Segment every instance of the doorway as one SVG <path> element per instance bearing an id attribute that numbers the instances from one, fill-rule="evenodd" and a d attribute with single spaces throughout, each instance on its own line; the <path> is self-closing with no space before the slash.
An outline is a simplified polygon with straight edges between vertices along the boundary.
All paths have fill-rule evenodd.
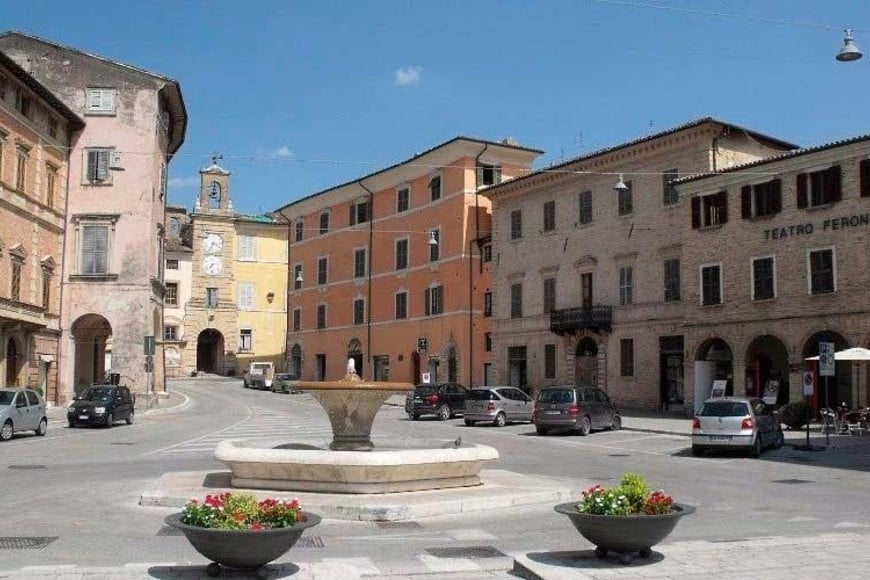
<path id="1" fill-rule="evenodd" d="M 528 394 L 529 391 L 527 381 L 527 360 L 526 347 L 508 347 L 509 377 L 509 382 L 510 386 L 516 387 L 522 390 Z"/>
<path id="2" fill-rule="evenodd" d="M 10 337 L 7 342 L 5 352 L 6 370 L 5 385 L 10 386 L 18 386 L 18 378 L 23 357 L 19 353 L 19 349 L 15 338 Z"/>
<path id="3" fill-rule="evenodd" d="M 683 406 L 685 401 L 684 384 L 684 336 L 663 336 L 659 338 L 660 346 L 660 404 L 666 411 L 675 406 Z"/>
<path id="4" fill-rule="evenodd" d="M 224 341 L 223 335 L 217 329 L 206 329 L 199 334 L 197 340 L 197 353 L 196 370 L 209 373 L 220 373 L 223 361 Z"/>
<path id="5" fill-rule="evenodd" d="M 575 384 L 579 386 L 587 386 L 592 387 L 597 386 L 598 380 L 598 346 L 594 339 L 587 336 L 582 339 L 578 344 L 575 353 Z"/>

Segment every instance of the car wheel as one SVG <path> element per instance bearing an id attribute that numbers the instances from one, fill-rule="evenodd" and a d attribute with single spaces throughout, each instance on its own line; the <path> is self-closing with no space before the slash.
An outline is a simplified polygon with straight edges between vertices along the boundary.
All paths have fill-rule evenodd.
<path id="1" fill-rule="evenodd" d="M 70 429 L 75 428 L 75 422 L 70 420 L 69 422 L 68 420 L 68 426 Z"/>
<path id="2" fill-rule="evenodd" d="M 7 420 L 0 429 L 0 441 L 7 441 L 12 439 L 14 432 L 13 425 L 11 420 Z"/>
<path id="3" fill-rule="evenodd" d="M 476 422 L 474 420 L 466 419 L 464 421 L 465 425 L 470 427 L 475 425 Z"/>
<path id="4" fill-rule="evenodd" d="M 504 427 L 506 424 L 506 418 L 505 414 L 500 412 L 496 416 L 493 422 L 493 424 L 497 427 Z"/>
<path id="5" fill-rule="evenodd" d="M 416 421 L 419 420 L 420 415 L 416 413 L 411 413 L 413 414 L 409 414 L 409 416 L 412 421 Z"/>
<path id="6" fill-rule="evenodd" d="M 699 457 L 703 455 L 704 455 L 704 450 L 698 447 L 694 446 L 693 446 L 691 450 L 694 457 Z"/>
<path id="7" fill-rule="evenodd" d="M 536 430 L 537 434 L 542 435 L 547 435 L 548 433 L 548 429 L 544 427 L 540 426 L 536 426 Z"/>
<path id="8" fill-rule="evenodd" d="M 36 430 L 36 435 L 41 436 L 45 436 L 47 432 L 47 420 L 44 416 L 40 422 L 37 429 Z"/>
<path id="9" fill-rule="evenodd" d="M 612 430 L 620 430 L 622 426 L 621 420 L 621 416 L 619 415 L 614 414 L 612 420 L 612 422 L 610 428 Z"/>
<path id="10" fill-rule="evenodd" d="M 591 420 L 588 416 L 584 416 L 581 420 L 578 429 L 577 427 L 577 432 L 582 436 L 587 436 L 591 431 Z"/>
<path id="11" fill-rule="evenodd" d="M 134 419 L 135 411 L 131 410 L 126 420 L 127 425 L 131 425 L 134 423 Z"/>
<path id="12" fill-rule="evenodd" d="M 444 404 L 439 408 L 438 415 L 439 420 L 444 421 L 448 420 L 451 416 L 451 412 L 449 406 L 446 404 Z"/>
<path id="13" fill-rule="evenodd" d="M 754 445 L 750 449 L 749 453 L 751 457 L 756 458 L 760 456 L 762 452 L 762 445 L 761 438 L 760 434 L 757 434 Z"/>
<path id="14" fill-rule="evenodd" d="M 108 428 L 112 428 L 114 424 L 114 417 L 113 413 L 109 413 L 106 418 L 106 423 L 105 427 Z"/>
<path id="15" fill-rule="evenodd" d="M 778 430 L 775 435 L 773 446 L 772 444 L 773 449 L 779 449 L 783 447 L 784 443 L 784 435 L 782 431 Z"/>

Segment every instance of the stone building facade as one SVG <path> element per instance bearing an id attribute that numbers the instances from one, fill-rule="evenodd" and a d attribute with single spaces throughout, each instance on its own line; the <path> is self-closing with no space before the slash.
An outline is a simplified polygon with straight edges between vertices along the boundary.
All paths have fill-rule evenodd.
<path id="1" fill-rule="evenodd" d="M 164 306 L 164 325 L 162 337 L 166 378 L 186 376 L 190 373 L 190 369 L 186 369 L 182 362 L 182 352 L 188 340 L 184 325 L 185 307 L 191 296 L 193 250 L 190 218 L 185 208 L 181 207 L 167 206 L 166 211 L 165 283 Z"/>
<path id="2" fill-rule="evenodd" d="M 685 348 L 691 360 L 686 366 L 686 379 L 696 403 L 709 395 L 713 379 L 726 380 L 727 393 L 767 396 L 779 403 L 801 399 L 805 371 L 814 371 L 813 407 L 842 404 L 868 406 L 868 363 L 836 362 L 836 376 L 821 380 L 814 362 L 805 359 L 819 354 L 819 341 L 833 342 L 837 351 L 851 347 L 870 348 L 870 136 L 863 136 L 780 155 L 708 175 L 680 180 L 676 187 L 692 212 L 681 211 L 684 273 Z M 728 211 L 714 223 L 708 222 L 707 201 L 712 195 L 726 198 Z"/>
<path id="3" fill-rule="evenodd" d="M 139 393 L 164 391 L 163 352 L 159 343 L 153 357 L 153 375 L 146 372 L 145 336 L 159 336 L 163 327 L 163 261 L 165 189 L 168 163 L 185 138 L 187 117 L 178 81 L 45 40 L 15 32 L 0 34 L 0 49 L 86 121 L 70 151 L 66 216 L 66 236 L 60 328 L 64 336 L 60 349 L 60 384 L 56 402 L 60 404 L 110 371 L 120 374 L 123 382 Z"/>
<path id="4" fill-rule="evenodd" d="M 61 277 L 70 144 L 83 126 L 82 120 L 47 89 L 0 51 L 0 385 L 34 386 L 51 402 L 57 401 L 57 375 L 60 333 Z"/>
<path id="5" fill-rule="evenodd" d="M 494 142 L 457 137 L 387 168 L 290 203 L 277 211 L 291 224 L 289 314 L 287 341 L 288 370 L 307 380 L 336 380 L 345 375 L 348 358 L 354 359 L 357 371 L 366 379 L 420 383 L 426 374 L 431 382 L 457 381 L 467 386 L 486 384 L 491 370 L 491 353 L 488 347 L 489 319 L 486 315 L 490 293 L 488 258 L 491 254 L 489 200 L 477 194 L 480 188 L 526 174 L 540 151 L 521 147 L 511 142 Z"/>
<path id="6" fill-rule="evenodd" d="M 686 290 L 685 245 L 682 238 L 688 207 L 673 188 L 672 181 L 678 177 L 717 170 L 794 149 L 793 145 L 732 124 L 705 118 L 653 135 L 582 156 L 501 185 L 488 188 L 483 193 L 493 203 L 493 346 L 496 383 L 516 385 L 529 391 L 556 384 L 596 385 L 609 392 L 620 405 L 639 407 L 680 407 L 686 403 L 684 306 Z M 625 185 L 618 192 L 614 188 L 619 181 Z"/>

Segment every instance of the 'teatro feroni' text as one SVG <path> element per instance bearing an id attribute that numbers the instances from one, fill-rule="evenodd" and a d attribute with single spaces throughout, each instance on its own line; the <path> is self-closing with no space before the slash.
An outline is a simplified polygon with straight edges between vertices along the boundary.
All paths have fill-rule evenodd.
<path id="1" fill-rule="evenodd" d="M 870 226 L 870 213 L 854 214 L 855 215 L 827 219 L 823 220 L 820 225 L 810 222 L 803 224 L 795 224 L 787 226 L 768 229 L 763 230 L 765 240 L 775 240 L 801 236 L 810 235 L 818 231 L 846 230 L 866 227 Z"/>

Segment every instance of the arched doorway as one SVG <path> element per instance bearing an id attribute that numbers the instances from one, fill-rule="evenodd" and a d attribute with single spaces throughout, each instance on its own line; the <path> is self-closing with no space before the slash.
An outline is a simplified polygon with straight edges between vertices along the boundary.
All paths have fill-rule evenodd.
<path id="1" fill-rule="evenodd" d="M 5 349 L 5 360 L 6 368 L 5 385 L 10 386 L 19 386 L 18 380 L 24 360 L 24 356 L 23 349 L 20 349 L 16 340 L 14 337 L 10 337 L 7 342 Z"/>
<path id="2" fill-rule="evenodd" d="M 290 367 L 289 372 L 298 379 L 302 379 L 302 350 L 300 344 L 296 344 L 291 348 Z"/>
<path id="3" fill-rule="evenodd" d="M 353 359 L 357 375 L 363 378 L 363 357 L 361 343 L 358 339 L 354 338 L 348 343 L 347 352 L 347 359 Z"/>
<path id="4" fill-rule="evenodd" d="M 72 325 L 71 332 L 74 344 L 74 359 L 73 382 L 75 394 L 79 394 L 90 385 L 103 383 L 107 368 L 107 350 L 113 333 L 110 323 L 103 316 L 96 314 L 86 314 L 77 319 Z M 124 369 L 115 369 L 116 372 L 124 372 Z"/>
<path id="5" fill-rule="evenodd" d="M 448 350 L 447 355 L 447 382 L 458 382 L 458 366 L 456 350 L 452 345 Z"/>
<path id="6" fill-rule="evenodd" d="M 755 338 L 746 350 L 745 392 L 747 396 L 763 398 L 767 404 L 784 404 L 788 402 L 789 394 L 788 352 L 786 347 L 779 338 L 772 335 L 763 335 Z"/>
<path id="7" fill-rule="evenodd" d="M 852 381 L 852 361 L 836 361 L 835 366 L 835 377 L 819 377 L 818 361 L 806 361 L 809 369 L 814 371 L 815 379 L 814 395 L 810 399 L 810 405 L 814 412 L 822 407 L 835 408 L 841 403 L 845 403 L 849 407 L 853 406 Z M 828 342 L 833 342 L 835 352 L 849 348 L 849 344 L 844 337 L 833 331 L 824 331 L 813 334 L 806 342 L 803 349 L 803 359 L 819 355 L 819 343 L 823 341 Z"/>
<path id="8" fill-rule="evenodd" d="M 694 375 L 695 379 L 694 390 L 694 403 L 696 408 L 713 393 L 714 386 L 723 389 L 718 392 L 725 395 L 733 395 L 733 356 L 731 348 L 724 340 L 717 338 L 712 338 L 705 341 L 698 347 L 695 358 Z"/>
<path id="9" fill-rule="evenodd" d="M 590 337 L 584 337 L 577 345 L 575 353 L 575 383 L 579 386 L 597 386 L 598 380 L 598 346 L 594 339 Z"/>
<path id="10" fill-rule="evenodd" d="M 209 373 L 220 373 L 223 365 L 224 343 L 224 338 L 220 331 L 213 329 L 205 329 L 197 337 L 197 351 L 196 370 Z"/>

